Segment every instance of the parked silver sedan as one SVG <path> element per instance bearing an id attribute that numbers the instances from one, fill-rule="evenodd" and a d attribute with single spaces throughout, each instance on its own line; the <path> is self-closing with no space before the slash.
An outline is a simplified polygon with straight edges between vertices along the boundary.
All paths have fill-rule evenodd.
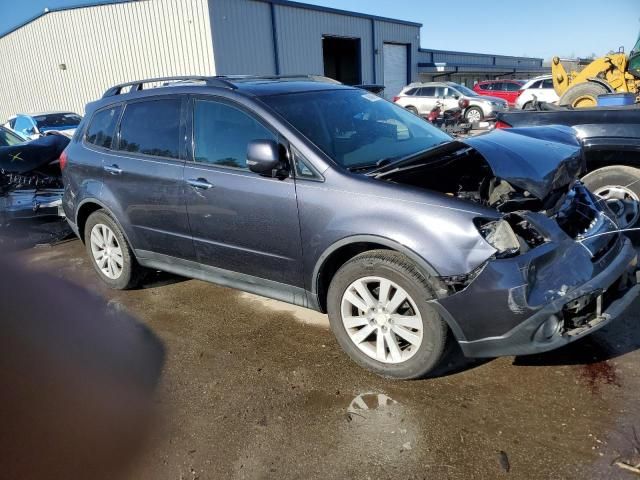
<path id="1" fill-rule="evenodd" d="M 452 82 L 430 82 L 428 83 L 413 83 L 404 88 L 393 101 L 418 115 L 428 115 L 438 102 L 444 104 L 445 110 L 458 107 L 460 99 L 467 100 L 468 104 L 464 110 L 464 116 L 469 123 L 477 123 L 485 119 L 493 118 L 497 113 L 508 109 L 508 104 L 505 100 L 495 97 L 481 96 L 465 86 Z"/>

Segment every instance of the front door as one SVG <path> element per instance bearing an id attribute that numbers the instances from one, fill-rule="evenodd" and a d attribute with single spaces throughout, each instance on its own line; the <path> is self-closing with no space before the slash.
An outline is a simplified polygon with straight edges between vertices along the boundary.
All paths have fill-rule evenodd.
<path id="1" fill-rule="evenodd" d="M 234 279 L 237 273 L 294 286 L 302 286 L 301 245 L 295 183 L 293 178 L 280 179 L 261 176 L 249 170 L 246 163 L 247 146 L 250 141 L 264 139 L 279 141 L 278 136 L 254 115 L 238 105 L 225 100 L 208 98 L 192 98 L 188 119 L 192 133 L 192 161 L 187 163 L 185 171 L 187 207 L 197 257 L 200 264 L 217 268 L 216 275 Z M 243 276 L 242 282 L 252 281 Z"/>

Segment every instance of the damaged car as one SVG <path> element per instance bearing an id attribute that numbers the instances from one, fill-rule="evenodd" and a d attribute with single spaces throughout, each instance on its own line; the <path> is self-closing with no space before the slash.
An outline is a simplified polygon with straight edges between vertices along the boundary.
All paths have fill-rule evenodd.
<path id="1" fill-rule="evenodd" d="M 134 82 L 111 87 L 100 100 L 87 105 L 87 114 L 64 154 L 64 209 L 70 225 L 83 242 L 98 276 L 113 289 L 137 287 L 148 270 L 162 270 L 243 290 L 327 313 L 338 343 L 355 362 L 381 375 L 406 379 L 426 376 L 442 361 L 447 343 L 455 340 L 468 357 L 533 354 L 557 348 L 600 329 L 621 313 L 638 294 L 636 253 L 606 205 L 577 180 L 585 166 L 581 146 L 568 127 L 500 130 L 459 142 L 406 110 L 371 93 L 314 77 L 182 77 Z"/>
<path id="2" fill-rule="evenodd" d="M 45 241 L 53 240 L 64 237 L 70 233 L 66 224 L 62 207 L 63 188 L 59 158 L 69 142 L 69 137 L 52 134 L 33 141 L 27 141 L 10 130 L 0 126 L 0 234 L 5 239 L 13 235 L 23 240 L 25 236 L 34 235 L 40 237 Z"/>

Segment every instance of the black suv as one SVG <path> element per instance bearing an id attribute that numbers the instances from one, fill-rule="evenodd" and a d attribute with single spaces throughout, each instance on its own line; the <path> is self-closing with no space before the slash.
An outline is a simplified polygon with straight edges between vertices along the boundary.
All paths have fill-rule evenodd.
<path id="1" fill-rule="evenodd" d="M 135 82 L 110 88 L 101 99 L 87 106 L 85 117 L 61 160 L 65 185 L 64 208 L 70 224 L 84 243 L 98 275 L 114 289 L 137 286 L 146 269 L 157 269 L 222 284 L 328 313 L 337 341 L 357 363 L 381 374 L 403 379 L 424 376 L 440 362 L 448 337 L 458 342 L 466 356 L 487 356 L 534 353 L 559 347 L 604 326 L 636 296 L 636 254 L 601 201 L 575 180 L 583 165 L 580 146 L 570 130 L 562 127 L 509 130 L 457 142 L 411 113 L 371 93 L 317 77 L 266 78 L 182 77 Z"/>

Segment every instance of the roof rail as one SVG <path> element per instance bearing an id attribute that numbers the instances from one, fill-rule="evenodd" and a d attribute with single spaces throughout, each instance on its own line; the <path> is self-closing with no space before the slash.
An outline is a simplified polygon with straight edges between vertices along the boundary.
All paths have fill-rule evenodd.
<path id="1" fill-rule="evenodd" d="M 325 76 L 305 74 L 289 74 L 287 75 L 233 75 L 217 77 L 223 79 L 227 79 L 231 81 L 254 80 L 306 80 L 325 83 L 342 84 L 339 81 Z"/>
<path id="2" fill-rule="evenodd" d="M 175 76 L 171 77 L 163 77 L 153 78 L 124 83 L 116 85 L 110 88 L 104 93 L 103 98 L 122 94 L 122 88 L 131 87 L 130 92 L 143 90 L 144 84 L 167 82 L 203 82 L 208 86 L 236 89 L 237 87 L 223 77 L 209 76 Z"/>

